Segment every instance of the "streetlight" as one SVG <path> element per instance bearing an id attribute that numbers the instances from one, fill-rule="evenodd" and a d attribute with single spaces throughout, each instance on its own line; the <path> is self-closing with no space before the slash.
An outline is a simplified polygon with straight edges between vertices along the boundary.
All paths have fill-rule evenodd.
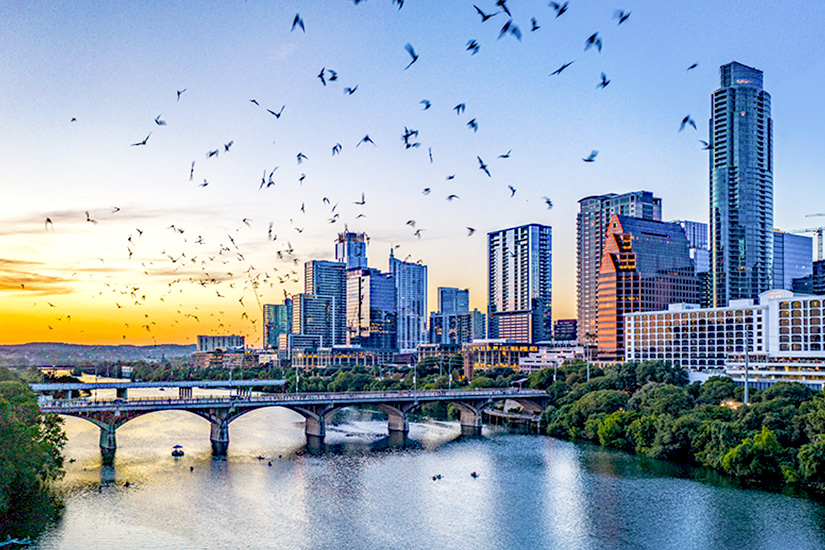
<path id="1" fill-rule="evenodd" d="M 744 354 L 745 371 L 744 392 L 744 401 L 745 405 L 749 405 L 749 355 L 750 333 L 750 326 L 748 322 L 748 315 L 751 310 L 746 310 L 744 319 L 745 329 Z"/>

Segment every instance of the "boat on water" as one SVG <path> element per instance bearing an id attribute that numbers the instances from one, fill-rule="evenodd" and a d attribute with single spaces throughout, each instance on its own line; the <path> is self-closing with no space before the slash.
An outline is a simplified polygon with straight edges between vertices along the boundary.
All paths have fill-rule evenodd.
<path id="1" fill-rule="evenodd" d="M 183 457 L 184 453 L 183 449 L 181 445 L 176 445 L 173 447 L 172 456 L 175 457 Z"/>

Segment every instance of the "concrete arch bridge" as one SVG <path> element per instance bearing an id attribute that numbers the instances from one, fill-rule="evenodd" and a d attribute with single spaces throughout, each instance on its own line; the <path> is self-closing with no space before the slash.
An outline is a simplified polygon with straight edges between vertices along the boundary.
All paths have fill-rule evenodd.
<path id="1" fill-rule="evenodd" d="M 226 456 L 229 444 L 229 426 L 232 421 L 251 411 L 266 407 L 281 406 L 301 414 L 305 419 L 305 432 L 308 439 L 322 440 L 326 434 L 326 419 L 335 411 L 344 407 L 372 405 L 388 414 L 388 432 L 409 432 L 409 416 L 423 404 L 435 402 L 445 402 L 459 409 L 462 435 L 480 435 L 482 426 L 482 411 L 489 409 L 497 402 L 504 400 L 516 402 L 527 412 L 539 413 L 547 406 L 548 396 L 543 390 L 503 389 L 399 391 L 253 395 L 248 391 L 225 397 L 193 397 L 190 390 L 174 398 L 121 398 L 100 400 L 94 399 L 40 399 L 40 406 L 43 411 L 85 419 L 100 427 L 100 450 L 105 463 L 110 463 L 114 458 L 116 447 L 116 430 L 130 420 L 149 413 L 166 410 L 188 411 L 208 420 L 211 425 L 210 437 L 213 456 Z"/>

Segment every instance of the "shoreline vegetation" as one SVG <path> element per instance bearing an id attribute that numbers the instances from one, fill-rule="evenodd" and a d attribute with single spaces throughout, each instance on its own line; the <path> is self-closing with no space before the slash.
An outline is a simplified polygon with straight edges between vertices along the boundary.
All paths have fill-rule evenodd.
<path id="1" fill-rule="evenodd" d="M 552 402 L 542 415 L 542 428 L 547 435 L 572 441 L 583 440 L 606 447 L 630 452 L 643 457 L 708 468 L 753 486 L 780 488 L 787 485 L 800 486 L 821 494 L 825 488 L 825 393 L 814 391 L 799 383 L 780 382 L 763 391 L 750 390 L 750 405 L 742 403 L 744 388 L 735 386 L 730 378 L 720 376 L 688 384 L 687 371 L 660 361 L 621 363 L 601 369 L 591 367 L 588 382 L 585 364 L 577 361 L 557 370 L 555 383 L 552 371 L 541 371 L 530 375 L 530 386 L 547 390 Z"/>
<path id="2" fill-rule="evenodd" d="M 10 537 L 17 538 L 27 537 L 39 532 L 60 513 L 59 499 L 51 489 L 51 482 L 61 478 L 64 472 L 62 451 L 67 439 L 62 428 L 63 421 L 58 415 L 41 413 L 36 395 L 29 387 L 27 382 L 38 380 L 38 373 L 26 370 L 21 374 L 0 366 L 0 542 Z"/>

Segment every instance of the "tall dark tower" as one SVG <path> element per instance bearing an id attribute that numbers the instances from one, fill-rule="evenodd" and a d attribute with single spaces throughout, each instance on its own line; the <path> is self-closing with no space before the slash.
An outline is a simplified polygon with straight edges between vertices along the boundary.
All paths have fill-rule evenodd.
<path id="1" fill-rule="evenodd" d="M 771 97 L 763 88 L 763 72 L 734 61 L 720 67 L 721 87 L 712 94 L 712 114 L 710 122 L 710 230 L 712 306 L 727 306 L 730 300 L 755 298 L 758 294 L 772 288 L 773 254 L 773 182 Z"/>

